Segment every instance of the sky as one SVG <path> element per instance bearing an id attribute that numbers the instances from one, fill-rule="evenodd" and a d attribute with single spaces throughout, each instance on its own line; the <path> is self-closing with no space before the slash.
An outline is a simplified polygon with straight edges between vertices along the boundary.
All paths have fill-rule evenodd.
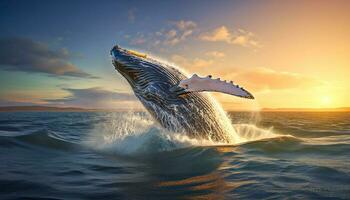
<path id="1" fill-rule="evenodd" d="M 143 109 L 125 79 L 114 70 L 109 53 L 115 43 L 125 48 L 143 52 L 184 69 L 188 74 L 211 75 L 236 82 L 252 93 L 256 99 L 252 101 L 223 94 L 212 93 L 226 110 L 252 110 L 264 108 L 325 108 L 350 107 L 350 22 L 350 1 L 331 0 L 307 1 L 264 1 L 256 0 L 234 1 L 223 0 L 213 1 L 131 1 L 68 1 L 0 0 L 0 106 L 36 105 L 112 109 Z"/>

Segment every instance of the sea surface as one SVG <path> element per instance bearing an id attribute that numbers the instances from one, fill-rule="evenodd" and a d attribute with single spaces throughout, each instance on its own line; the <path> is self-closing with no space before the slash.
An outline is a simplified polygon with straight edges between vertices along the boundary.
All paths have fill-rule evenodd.
<path id="1" fill-rule="evenodd" d="M 198 139 L 192 139 L 180 134 L 171 133 L 160 128 L 146 113 L 135 112 L 0 112 L 0 199 L 182 199 L 350 199 L 350 112 L 295 112 L 229 113 L 235 130 L 241 140 L 233 144 L 220 144 Z"/>

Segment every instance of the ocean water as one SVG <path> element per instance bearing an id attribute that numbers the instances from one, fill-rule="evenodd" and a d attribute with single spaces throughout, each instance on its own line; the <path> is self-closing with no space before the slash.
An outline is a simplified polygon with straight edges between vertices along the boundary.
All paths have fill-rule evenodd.
<path id="1" fill-rule="evenodd" d="M 350 113 L 342 112 L 297 112 L 229 113 L 236 132 L 241 140 L 234 144 L 219 144 L 208 141 L 192 139 L 180 134 L 171 133 L 160 128 L 146 113 L 90 112 L 1 112 L 0 117 L 0 199 L 287 199 L 350 199 Z"/>

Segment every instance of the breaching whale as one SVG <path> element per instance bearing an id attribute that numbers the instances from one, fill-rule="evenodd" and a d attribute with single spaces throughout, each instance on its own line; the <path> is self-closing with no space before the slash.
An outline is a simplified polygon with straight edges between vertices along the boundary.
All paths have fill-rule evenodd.
<path id="1" fill-rule="evenodd" d="M 143 54 L 121 48 L 117 45 L 112 48 L 111 52 L 112 62 L 115 68 L 129 83 L 135 95 L 154 118 L 162 126 L 170 131 L 183 132 L 192 138 L 198 138 L 225 143 L 237 142 L 238 139 L 230 121 L 221 107 L 216 101 L 207 94 L 198 92 L 194 89 L 198 87 L 198 91 L 210 91 L 194 85 L 199 81 L 205 84 L 206 78 L 201 79 L 196 76 L 191 80 L 182 72 L 177 68 L 165 63 L 162 63 Z M 246 94 L 245 98 L 252 98 L 251 94 L 243 89 L 236 86 L 241 93 Z M 222 83 L 213 81 L 208 84 L 215 88 L 212 91 L 216 91 L 215 86 Z M 190 82 L 196 87 L 188 89 Z M 224 82 L 221 87 L 226 86 Z"/>

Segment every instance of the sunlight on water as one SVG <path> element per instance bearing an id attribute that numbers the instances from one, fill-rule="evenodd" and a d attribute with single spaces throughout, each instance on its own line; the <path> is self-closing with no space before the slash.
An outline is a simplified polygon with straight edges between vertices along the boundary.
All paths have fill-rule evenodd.
<path id="1" fill-rule="evenodd" d="M 16 112 L 14 113 L 0 113 L 0 160 L 4 161 L 0 166 L 2 189 L 0 193 L 1 199 L 45 199 L 53 195 L 59 199 L 75 199 L 83 195 L 84 199 L 172 199 L 272 199 L 294 198 L 299 199 L 348 199 L 350 176 L 349 157 L 350 148 L 349 129 L 349 113 L 247 113 L 238 112 L 228 113 L 235 133 L 242 143 L 219 144 L 200 139 L 190 138 L 185 134 L 167 131 L 157 125 L 149 114 L 133 112 L 120 113 L 105 112 Z M 17 193 L 25 188 L 25 193 Z M 261 120 L 255 120 L 261 114 Z M 292 137 L 286 137 L 289 133 Z"/>

